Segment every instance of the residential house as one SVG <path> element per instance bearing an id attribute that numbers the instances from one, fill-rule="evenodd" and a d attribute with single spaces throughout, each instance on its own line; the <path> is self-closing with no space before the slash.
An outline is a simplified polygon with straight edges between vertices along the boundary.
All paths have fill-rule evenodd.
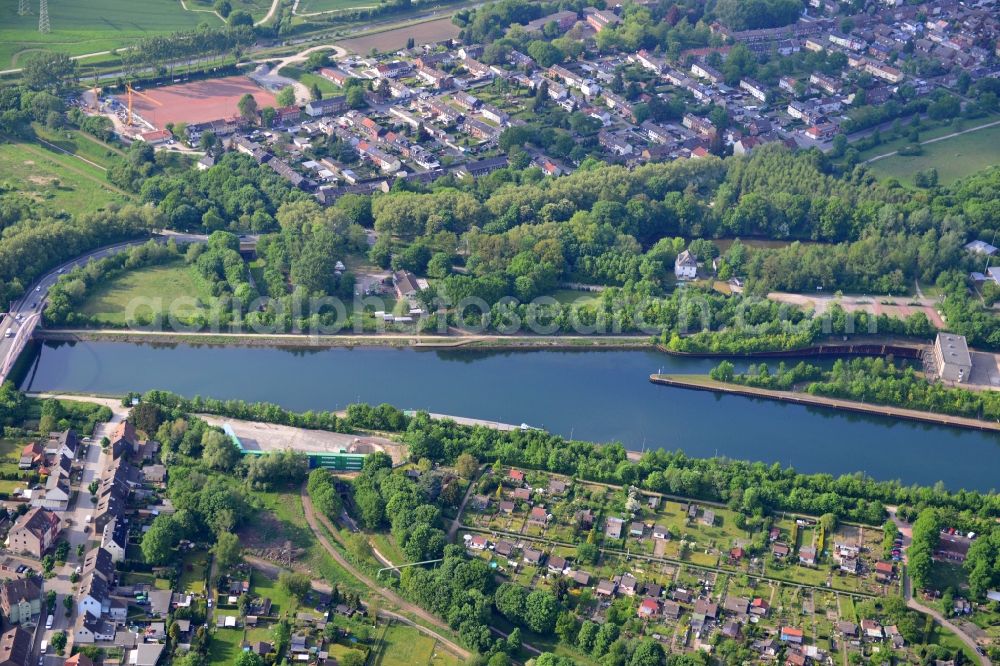
<path id="1" fill-rule="evenodd" d="M 716 517 L 714 511 L 707 508 L 703 513 L 702 518 L 702 523 L 707 526 L 713 526 L 715 523 L 715 519 Z"/>
<path id="2" fill-rule="evenodd" d="M 78 437 L 75 431 L 70 429 L 60 432 L 56 432 L 50 433 L 48 442 L 45 448 L 45 453 L 49 455 L 65 455 L 71 459 L 75 459 L 77 452 L 79 442 Z"/>
<path id="3" fill-rule="evenodd" d="M 631 523 L 629 529 L 629 536 L 636 538 L 640 538 L 643 536 L 645 527 L 643 523 L 637 521 Z"/>
<path id="4" fill-rule="evenodd" d="M 599 10 L 589 11 L 585 9 L 587 24 L 597 32 L 599 32 L 609 26 L 614 26 L 620 23 L 621 19 L 611 11 Z"/>
<path id="5" fill-rule="evenodd" d="M 39 442 L 33 442 L 24 446 L 22 450 L 22 454 L 19 460 L 19 469 L 24 470 L 28 470 L 40 465 L 44 462 L 45 449 Z"/>
<path id="6" fill-rule="evenodd" d="M 320 117 L 342 113 L 349 108 L 347 103 L 346 96 L 340 95 L 308 102 L 305 106 L 305 113 L 311 117 Z"/>
<path id="7" fill-rule="evenodd" d="M 739 615 L 744 615 L 748 613 L 750 602 L 747 598 L 735 596 L 727 596 L 723 604 L 724 610 Z"/>
<path id="8" fill-rule="evenodd" d="M 799 644 L 802 643 L 804 635 L 802 629 L 790 627 L 782 627 L 780 631 L 780 640 L 784 642 Z"/>
<path id="9" fill-rule="evenodd" d="M 78 652 L 64 661 L 64 666 L 95 666 L 93 661 L 82 652 Z"/>
<path id="10" fill-rule="evenodd" d="M 645 598 L 640 604 L 637 611 L 639 618 L 648 619 L 656 616 L 659 614 L 660 608 L 659 602 L 655 599 L 651 598 Z"/>
<path id="11" fill-rule="evenodd" d="M 856 638 L 858 635 L 858 626 L 852 622 L 840 620 L 836 624 L 836 629 L 843 637 Z"/>
<path id="12" fill-rule="evenodd" d="M 166 617 L 170 610 L 173 597 L 173 593 L 169 590 L 157 590 L 150 590 L 147 594 L 149 605 L 149 610 L 148 615 L 155 617 Z"/>
<path id="13" fill-rule="evenodd" d="M 0 635 L 0 666 L 29 666 L 28 661 L 32 654 L 33 645 L 32 640 L 32 634 L 22 629 L 17 625 Z"/>
<path id="14" fill-rule="evenodd" d="M 397 295 L 401 299 L 408 299 L 416 296 L 420 289 L 416 276 L 408 271 L 397 271 L 392 275 L 394 287 Z"/>
<path id="15" fill-rule="evenodd" d="M 618 590 L 627 595 L 632 596 L 636 593 L 638 586 L 638 582 L 636 578 L 630 574 L 625 574 L 620 577 L 618 584 Z"/>
<path id="16" fill-rule="evenodd" d="M 680 605 L 675 601 L 667 601 L 663 603 L 662 609 L 662 613 L 665 618 L 676 620 L 680 617 L 681 611 Z"/>
<path id="17" fill-rule="evenodd" d="M 666 540 L 670 538 L 669 530 L 665 527 L 658 524 L 653 526 L 652 534 L 653 538 L 657 539 Z"/>
<path id="18" fill-rule="evenodd" d="M 695 601 L 693 613 L 703 615 L 707 618 L 715 619 L 718 615 L 718 604 L 705 598 L 699 598 Z"/>
<path id="19" fill-rule="evenodd" d="M 718 84 L 724 82 L 724 77 L 721 72 L 706 64 L 697 62 L 691 65 L 691 73 L 700 78 L 706 79 L 710 81 L 714 84 Z"/>
<path id="20" fill-rule="evenodd" d="M 520 501 L 530 501 L 531 497 L 531 489 L 520 487 L 522 488 L 516 488 L 512 491 L 511 495 L 515 500 Z"/>
<path id="21" fill-rule="evenodd" d="M 566 559 L 560 556 L 553 555 L 548 558 L 547 567 L 551 573 L 562 574 L 567 567 L 567 563 Z"/>
<path id="22" fill-rule="evenodd" d="M 566 483 L 560 480 L 556 479 L 550 479 L 548 484 L 547 493 L 554 496 L 562 495 L 566 490 Z"/>
<path id="23" fill-rule="evenodd" d="M 816 564 L 817 553 L 815 548 L 810 546 L 804 546 L 799 549 L 799 562 L 803 564 L 812 565 Z"/>
<path id="24" fill-rule="evenodd" d="M 621 538 L 624 522 L 622 519 L 615 517 L 610 517 L 606 519 L 605 532 L 605 536 L 610 539 L 617 539 Z"/>
<path id="25" fill-rule="evenodd" d="M 515 508 L 515 504 L 511 501 L 505 500 L 499 503 L 498 507 L 501 513 L 508 514 L 508 515 L 513 513 Z"/>
<path id="26" fill-rule="evenodd" d="M 616 582 L 608 580 L 601 580 L 596 587 L 596 595 L 601 596 L 610 597 L 616 594 L 618 586 Z"/>
<path id="27" fill-rule="evenodd" d="M 783 559 L 790 554 L 790 547 L 786 544 L 778 542 L 774 542 L 771 549 L 775 558 L 779 559 Z"/>
<path id="28" fill-rule="evenodd" d="M 535 506 L 530 510 L 528 518 L 528 523 L 543 527 L 548 524 L 549 517 L 544 507 L 540 506 Z"/>
<path id="29" fill-rule="evenodd" d="M 96 642 L 110 642 L 114 640 L 115 634 L 115 624 L 92 614 L 89 611 L 78 616 L 74 628 L 73 636 L 75 644 L 92 644 Z"/>
<path id="30" fill-rule="evenodd" d="M 33 490 L 31 498 L 31 506 L 43 508 L 53 511 L 62 511 L 67 510 L 71 491 L 68 477 L 56 472 L 48 477 L 44 486 Z"/>
<path id="31" fill-rule="evenodd" d="M 104 528 L 102 536 L 101 548 L 110 554 L 112 561 L 116 563 L 124 560 L 128 542 L 128 528 L 126 520 L 121 517 L 110 520 Z"/>
<path id="32" fill-rule="evenodd" d="M 590 573 L 583 571 L 577 571 L 572 574 L 573 581 L 578 585 L 583 586 L 589 585 L 590 579 Z"/>
<path id="33" fill-rule="evenodd" d="M 740 88 L 747 91 L 755 98 L 762 102 L 766 102 L 768 88 L 755 80 L 747 78 L 742 78 L 739 83 Z"/>
<path id="34" fill-rule="evenodd" d="M 751 603 L 750 614 L 758 616 L 765 617 L 769 614 L 770 606 L 768 601 L 760 597 L 755 597 Z"/>
<path id="35" fill-rule="evenodd" d="M 43 555 L 54 543 L 60 532 L 60 519 L 56 514 L 44 508 L 37 507 L 31 509 L 17 520 L 11 528 L 8 534 L 8 547 L 12 553 L 28 555 L 40 559 Z"/>
<path id="36" fill-rule="evenodd" d="M 861 622 L 861 629 L 865 638 L 880 640 L 884 637 L 883 632 L 883 628 L 878 621 L 867 619 L 863 619 Z"/>
<path id="37" fill-rule="evenodd" d="M 684 280 L 694 279 L 697 274 L 697 257 L 688 250 L 684 250 L 679 254 L 675 260 L 675 275 L 677 279 Z"/>
<path id="38" fill-rule="evenodd" d="M 139 643 L 127 654 L 127 663 L 122 666 L 156 666 L 165 647 L 165 644 L 155 643 Z"/>
<path id="39" fill-rule="evenodd" d="M 544 554 L 542 551 L 531 548 L 524 548 L 522 554 L 523 559 L 526 564 L 539 565 L 541 564 L 544 558 Z"/>
<path id="40" fill-rule="evenodd" d="M 76 597 L 78 613 L 81 617 L 87 612 L 99 618 L 110 609 L 110 589 L 107 581 L 97 574 L 93 572 L 81 578 L 79 591 Z"/>
<path id="41" fill-rule="evenodd" d="M 39 580 L 33 576 L 24 578 L 7 580 L 0 584 L 0 610 L 8 623 L 16 625 L 28 622 L 41 614 L 41 601 L 42 589 Z"/>

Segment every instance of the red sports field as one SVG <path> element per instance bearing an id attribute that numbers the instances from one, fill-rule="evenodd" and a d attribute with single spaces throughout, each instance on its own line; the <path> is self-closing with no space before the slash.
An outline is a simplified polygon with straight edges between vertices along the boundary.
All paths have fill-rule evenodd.
<path id="1" fill-rule="evenodd" d="M 242 76 L 234 76 L 224 78 L 203 80 L 189 83 L 139 90 L 133 96 L 133 112 L 162 130 L 167 123 L 197 123 L 231 117 L 238 114 L 238 103 L 243 94 L 251 93 L 260 107 L 276 106 L 275 96 L 259 87 L 252 81 Z M 127 105 L 127 95 L 123 94 L 117 97 L 122 104 Z"/>

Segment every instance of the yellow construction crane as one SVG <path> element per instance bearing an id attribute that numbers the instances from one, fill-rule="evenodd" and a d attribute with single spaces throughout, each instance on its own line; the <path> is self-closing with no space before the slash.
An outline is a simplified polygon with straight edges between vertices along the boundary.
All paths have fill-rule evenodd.
<path id="1" fill-rule="evenodd" d="M 135 125 L 133 110 L 133 95 L 138 95 L 158 106 L 162 106 L 162 102 L 134 89 L 130 83 L 126 83 L 128 114 L 127 118 L 129 127 Z"/>

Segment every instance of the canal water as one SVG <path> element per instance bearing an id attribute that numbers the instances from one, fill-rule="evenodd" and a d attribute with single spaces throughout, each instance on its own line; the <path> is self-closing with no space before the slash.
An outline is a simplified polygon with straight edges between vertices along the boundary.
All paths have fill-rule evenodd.
<path id="1" fill-rule="evenodd" d="M 301 349 L 136 344 L 111 342 L 62 342 L 41 344 L 20 386 L 23 390 L 89 392 L 115 395 L 158 388 L 185 395 L 273 402 L 293 410 L 335 410 L 352 402 L 389 403 L 399 407 L 541 427 L 562 435 L 599 442 L 620 441 L 630 449 L 677 448 L 694 457 L 721 456 L 790 465 L 803 472 L 849 473 L 862 472 L 876 478 L 928 485 L 942 480 L 946 487 L 987 490 L 998 487 L 996 472 L 1000 467 L 1000 439 L 995 434 L 915 423 L 756 399 L 652 385 L 647 378 L 652 373 L 706 373 L 718 360 L 674 357 L 654 351 L 480 351 L 367 348 Z"/>

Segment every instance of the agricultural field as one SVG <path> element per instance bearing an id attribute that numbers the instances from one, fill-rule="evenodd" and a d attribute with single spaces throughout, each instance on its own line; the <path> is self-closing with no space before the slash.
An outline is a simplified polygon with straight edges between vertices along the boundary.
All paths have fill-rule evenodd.
<path id="1" fill-rule="evenodd" d="M 949 185 L 962 178 L 980 170 L 1000 163 L 1000 124 L 988 128 L 971 132 L 932 143 L 923 145 L 923 154 L 914 156 L 896 155 L 879 160 L 868 165 L 870 170 L 878 176 L 895 178 L 909 184 L 913 184 L 913 178 L 916 173 L 933 167 L 937 170 L 939 183 Z"/>
<path id="2" fill-rule="evenodd" d="M 344 40 L 337 43 L 341 46 L 358 54 L 367 54 L 373 49 L 382 52 L 387 52 L 405 48 L 408 39 L 412 37 L 417 45 L 441 41 L 457 37 L 460 29 L 451 22 L 451 18 L 443 18 L 417 24 Z M 300 5 L 300 12 L 303 11 Z"/>
<path id="3" fill-rule="evenodd" d="M 38 0 L 29 0 L 30 14 L 18 16 L 18 2 L 9 0 L 0 4 L 0 69 L 23 67 L 25 57 L 38 50 L 55 50 L 76 56 L 116 49 L 151 33 L 166 33 L 195 28 L 200 23 L 221 24 L 220 20 L 212 13 L 186 11 L 178 0 L 144 0 L 139 11 L 136 5 L 126 0 L 89 0 L 85 3 L 68 0 L 49 0 L 48 7 L 51 30 L 47 35 L 38 32 Z"/>
<path id="4" fill-rule="evenodd" d="M 179 260 L 163 265 L 147 267 L 127 272 L 94 288 L 80 309 L 82 313 L 95 318 L 98 323 L 117 325 L 125 324 L 132 315 L 148 315 L 152 308 L 158 311 L 173 311 L 177 316 L 186 318 L 196 315 L 207 315 L 210 311 L 211 295 L 204 284 L 183 261 Z M 184 295 L 188 300 L 172 307 L 171 295 Z M 198 303 L 191 303 L 190 298 L 196 299 Z"/>
<path id="5" fill-rule="evenodd" d="M 100 168 L 77 158 L 36 143 L 0 143 L 0 188 L 13 190 L 38 202 L 54 212 L 65 211 L 74 215 L 100 210 L 113 200 L 123 202 L 129 199 L 106 181 L 105 172 Z"/>
<path id="6" fill-rule="evenodd" d="M 371 0 L 300 0 L 296 13 L 299 16 L 308 16 L 309 14 L 326 13 L 351 9 L 362 7 L 373 7 L 378 6 L 379 2 Z"/>

